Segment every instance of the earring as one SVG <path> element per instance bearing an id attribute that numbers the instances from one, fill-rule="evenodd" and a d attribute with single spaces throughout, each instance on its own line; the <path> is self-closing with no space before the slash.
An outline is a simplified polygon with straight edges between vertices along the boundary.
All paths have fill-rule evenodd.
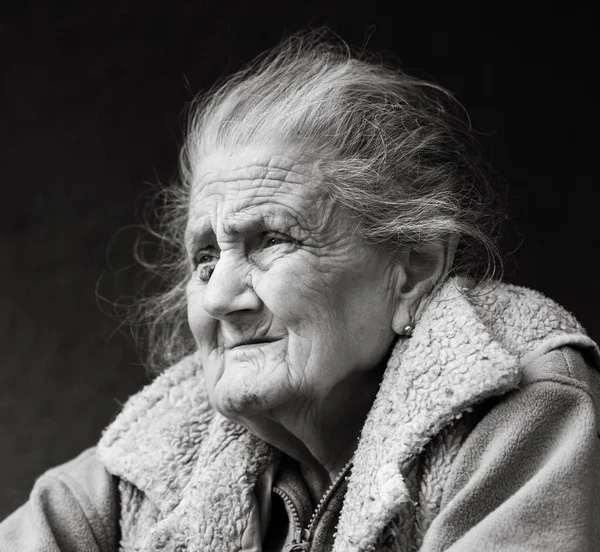
<path id="1" fill-rule="evenodd" d="M 414 320 L 413 316 L 410 316 L 409 322 L 404 328 L 402 334 L 405 337 L 411 337 L 412 334 L 414 330 Z"/>

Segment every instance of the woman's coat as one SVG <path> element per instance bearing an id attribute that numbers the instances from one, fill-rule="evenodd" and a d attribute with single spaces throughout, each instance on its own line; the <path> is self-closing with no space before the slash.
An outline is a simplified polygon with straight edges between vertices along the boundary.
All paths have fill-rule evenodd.
<path id="1" fill-rule="evenodd" d="M 437 292 L 423 312 L 412 337 L 399 339 L 392 353 L 381 386 L 361 433 L 335 538 L 334 551 L 400 550 L 451 551 L 549 550 L 564 551 L 600 550 L 600 361 L 597 347 L 571 315 L 538 292 L 502 283 L 470 294 L 462 280 L 453 279 Z M 107 428 L 97 448 L 39 478 L 29 502 L 0 525 L 0 550 L 30 550 L 249 551 L 260 550 L 258 485 L 278 458 L 278 451 L 210 409 L 200 367 L 193 356 L 182 360 L 129 400 L 119 417 Z"/>

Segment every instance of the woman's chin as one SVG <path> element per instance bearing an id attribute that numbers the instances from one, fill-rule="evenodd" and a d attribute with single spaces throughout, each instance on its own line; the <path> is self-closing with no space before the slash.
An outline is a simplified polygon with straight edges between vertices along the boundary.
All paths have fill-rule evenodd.
<path id="1" fill-rule="evenodd" d="M 207 374 L 207 382 L 209 399 L 214 409 L 230 419 L 240 419 L 256 417 L 278 409 L 277 407 L 288 401 L 291 397 L 287 367 L 281 363 L 266 364 L 244 360 L 236 362 L 228 362 L 223 369 Z"/>
<path id="2" fill-rule="evenodd" d="M 242 420 L 246 418 L 253 418 L 265 414 L 273 409 L 280 400 L 276 400 L 272 392 L 256 389 L 248 386 L 232 384 L 223 385 L 227 382 L 220 381 L 209 395 L 209 399 L 214 409 L 226 417 L 233 420 Z"/>

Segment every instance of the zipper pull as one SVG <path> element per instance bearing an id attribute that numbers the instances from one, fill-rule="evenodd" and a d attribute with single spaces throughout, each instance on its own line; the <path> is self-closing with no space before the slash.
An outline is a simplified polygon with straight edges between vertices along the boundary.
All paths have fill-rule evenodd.
<path id="1" fill-rule="evenodd" d="M 294 532 L 294 537 L 291 543 L 290 543 L 284 547 L 283 552 L 300 552 L 307 551 L 310 545 L 309 541 L 310 537 L 310 531 L 306 529 L 299 529 Z"/>

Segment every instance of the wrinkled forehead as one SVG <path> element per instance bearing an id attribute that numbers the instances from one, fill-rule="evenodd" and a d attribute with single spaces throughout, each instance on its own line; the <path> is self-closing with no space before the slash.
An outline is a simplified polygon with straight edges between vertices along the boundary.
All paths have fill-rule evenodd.
<path id="1" fill-rule="evenodd" d="M 308 223 L 312 219 L 325 216 L 330 209 L 330 200 L 320 181 L 313 161 L 292 151 L 281 152 L 273 151 L 263 148 L 254 148 L 236 152 L 220 151 L 207 156 L 193 168 L 189 210 L 190 221 L 199 218 L 214 218 L 233 219 L 240 215 L 254 211 L 267 212 L 287 211 Z"/>
<path id="2" fill-rule="evenodd" d="M 297 153 L 292 149 L 284 151 L 261 147 L 255 147 L 237 151 L 222 150 L 211 153 L 199 160 L 192 173 L 192 193 L 199 193 L 208 186 L 221 183 L 223 187 L 229 183 L 252 185 L 285 183 L 294 184 L 305 183 L 314 179 L 315 163 L 307 157 Z"/>

